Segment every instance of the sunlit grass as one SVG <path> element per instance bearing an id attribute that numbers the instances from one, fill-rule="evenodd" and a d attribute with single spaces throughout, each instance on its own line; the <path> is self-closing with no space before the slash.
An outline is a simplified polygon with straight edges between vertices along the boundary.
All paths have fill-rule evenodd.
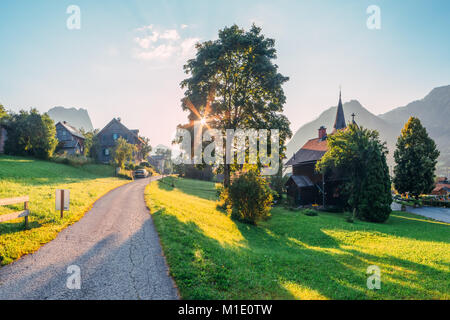
<path id="1" fill-rule="evenodd" d="M 25 158 L 0 156 L 0 198 L 7 198 L 28 195 L 30 199 L 29 207 L 31 214 L 29 221 L 29 230 L 24 230 L 23 218 L 6 222 L 0 223 L 0 256 L 2 265 L 10 263 L 25 254 L 33 252 L 42 245 L 52 240 L 62 229 L 79 220 L 97 199 L 112 189 L 127 182 L 117 178 L 110 177 L 112 171 L 109 166 L 97 165 L 90 165 L 80 168 L 75 168 L 70 166 Z M 59 219 L 59 212 L 55 212 L 55 189 L 70 189 L 70 211 L 66 213 L 64 219 Z M 15 206 L 0 207 L 0 215 L 22 209 L 23 204 Z"/>
<path id="2" fill-rule="evenodd" d="M 322 213 L 314 217 L 276 207 L 272 211 L 272 218 L 257 227 L 235 222 L 216 208 L 213 183 L 179 179 L 173 179 L 175 189 L 169 183 L 153 182 L 146 188 L 146 199 L 154 218 L 171 271 L 183 298 L 190 299 L 450 299 L 450 224 L 438 224 L 412 214 L 397 212 L 383 225 L 358 221 L 352 224 L 346 222 L 344 217 L 338 214 Z M 381 267 L 381 290 L 367 290 L 367 268 L 370 264 Z"/>

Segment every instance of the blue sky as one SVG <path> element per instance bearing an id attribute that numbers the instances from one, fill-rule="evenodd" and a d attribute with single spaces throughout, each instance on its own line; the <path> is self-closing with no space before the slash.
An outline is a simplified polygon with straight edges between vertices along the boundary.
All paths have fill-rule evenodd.
<path id="1" fill-rule="evenodd" d="M 184 77 L 182 66 L 185 61 L 193 56 L 193 44 L 197 41 L 216 39 L 218 29 L 235 24 L 248 29 L 253 22 L 262 27 L 265 35 L 276 40 L 280 72 L 291 78 L 284 88 L 287 99 L 285 113 L 289 118 L 294 132 L 303 124 L 314 119 L 327 108 L 337 103 L 339 84 L 342 88 L 343 100 L 357 99 L 371 112 L 378 114 L 424 97 L 433 87 L 450 84 L 450 1 L 352 1 L 348 0 L 310 1 L 227 1 L 202 0 L 168 1 L 109 1 L 2 0 L 0 4 L 0 103 L 13 110 L 35 107 L 44 112 L 57 105 L 87 109 L 96 128 L 101 128 L 114 117 L 121 117 L 124 124 L 131 128 L 139 128 L 143 134 L 151 139 L 152 144 L 168 144 L 177 124 L 186 121 L 186 114 L 181 111 L 180 102 L 183 93 L 178 84 Z M 81 30 L 70 30 L 66 28 L 67 7 L 72 4 L 81 7 Z M 369 5 L 378 5 L 381 11 L 381 30 L 369 30 L 365 24 L 369 15 L 365 12 Z"/>

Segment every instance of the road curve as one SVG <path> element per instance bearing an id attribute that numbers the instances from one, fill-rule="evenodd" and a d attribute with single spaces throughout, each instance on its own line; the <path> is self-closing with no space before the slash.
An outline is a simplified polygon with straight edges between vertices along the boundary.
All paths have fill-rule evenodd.
<path id="1" fill-rule="evenodd" d="M 78 222 L 60 232 L 55 239 L 42 247 L 36 252 L 0 269 L 0 300 L 9 299 L 119 299 L 178 299 L 178 293 L 173 281 L 168 274 L 168 270 L 154 225 L 144 201 L 144 190 L 150 179 L 142 179 L 117 188 L 98 200 L 90 211 Z M 78 266 L 80 271 L 81 289 L 76 289 L 76 267 L 67 268 L 73 265 Z M 68 278 L 71 290 L 67 285 Z"/>

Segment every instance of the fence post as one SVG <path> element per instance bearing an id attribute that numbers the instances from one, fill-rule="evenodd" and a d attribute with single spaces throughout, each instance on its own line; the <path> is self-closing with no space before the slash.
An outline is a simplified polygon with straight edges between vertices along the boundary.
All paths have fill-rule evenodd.
<path id="1" fill-rule="evenodd" d="M 26 201 L 24 203 L 24 210 L 27 210 L 27 215 L 25 217 L 25 229 L 28 229 L 28 221 L 29 207 L 29 203 L 30 202 Z"/>
<path id="2" fill-rule="evenodd" d="M 61 204 L 60 213 L 60 217 L 63 218 L 64 214 L 64 191 L 65 190 L 61 189 L 61 202 L 60 206 Z"/>

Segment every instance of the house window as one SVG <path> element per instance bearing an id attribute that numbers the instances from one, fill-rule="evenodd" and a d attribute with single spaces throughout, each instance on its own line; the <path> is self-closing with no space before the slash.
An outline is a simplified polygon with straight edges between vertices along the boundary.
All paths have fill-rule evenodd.
<path id="1" fill-rule="evenodd" d="M 110 156 L 108 155 L 110 154 L 109 149 L 105 149 L 104 151 L 104 155 L 106 156 Z"/>
<path id="2" fill-rule="evenodd" d="M 120 136 L 116 133 L 113 133 L 113 140 L 117 140 L 119 137 Z"/>

